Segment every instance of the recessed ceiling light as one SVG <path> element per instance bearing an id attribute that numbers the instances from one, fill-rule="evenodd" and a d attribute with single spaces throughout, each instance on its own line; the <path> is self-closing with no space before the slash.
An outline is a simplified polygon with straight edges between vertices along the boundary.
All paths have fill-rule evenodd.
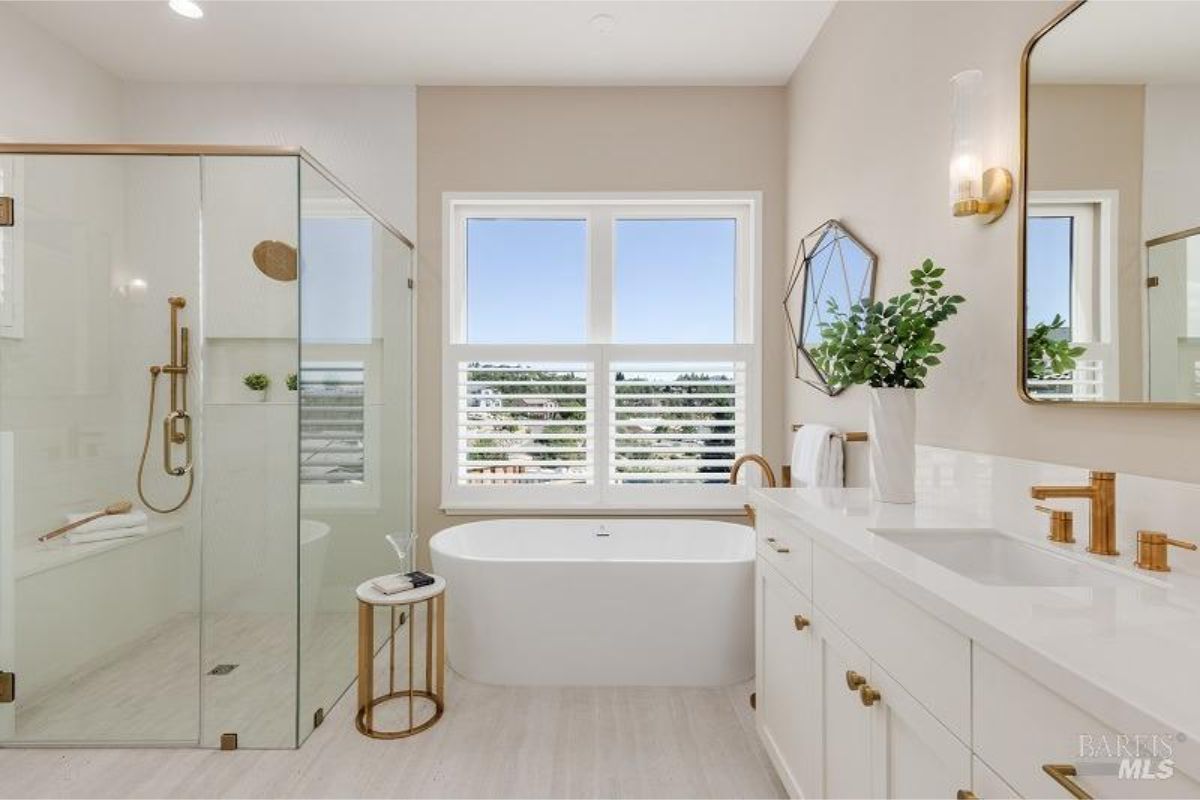
<path id="1" fill-rule="evenodd" d="M 589 23 L 592 30 L 600 34 L 608 34 L 612 32 L 616 25 L 616 20 L 611 14 L 601 13 L 592 17 Z"/>
<path id="2" fill-rule="evenodd" d="M 169 0 L 169 7 L 176 13 L 188 19 L 198 19 L 204 17 L 204 11 L 195 0 Z"/>

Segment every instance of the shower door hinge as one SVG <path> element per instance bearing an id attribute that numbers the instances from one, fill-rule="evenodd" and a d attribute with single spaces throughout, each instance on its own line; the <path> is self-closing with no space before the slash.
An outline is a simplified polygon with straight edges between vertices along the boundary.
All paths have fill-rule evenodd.
<path id="1" fill-rule="evenodd" d="M 15 702 L 15 688 L 16 678 L 14 673 L 8 672 L 0 672 L 0 704 Z"/>
<path id="2" fill-rule="evenodd" d="M 1147 288 L 1154 288 L 1159 286 L 1159 276 L 1151 276 L 1146 279 L 1146 284 Z"/>
<path id="3" fill-rule="evenodd" d="M 414 279 L 410 278 L 407 279 L 407 284 L 409 289 L 414 289 L 415 287 L 415 283 Z"/>
<path id="4" fill-rule="evenodd" d="M 0 196 L 0 227 L 12 227 L 15 223 L 15 201 L 13 197 L 9 196 Z"/>

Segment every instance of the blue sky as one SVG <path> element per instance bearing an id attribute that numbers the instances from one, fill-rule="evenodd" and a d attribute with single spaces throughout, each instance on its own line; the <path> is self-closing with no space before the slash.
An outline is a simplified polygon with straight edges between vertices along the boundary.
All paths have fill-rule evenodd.
<path id="1" fill-rule="evenodd" d="M 1041 322 L 1049 323 L 1057 312 L 1070 323 L 1071 293 L 1071 217 L 1034 217 L 1028 218 L 1026 282 L 1027 326 L 1031 328 Z"/>
<path id="2" fill-rule="evenodd" d="M 372 329 L 373 221 L 365 218 L 306 218 L 301 222 L 302 248 L 301 315 L 302 337 L 303 341 L 338 342 L 362 342 L 370 339 Z"/>
<path id="3" fill-rule="evenodd" d="M 731 342 L 734 336 L 734 299 L 736 224 L 733 219 L 619 220 L 616 224 L 614 247 L 614 341 L 626 343 Z M 581 343 L 587 339 L 587 223 L 583 220 L 513 220 L 469 219 L 467 231 L 468 282 L 467 293 L 468 341 L 483 343 Z"/>

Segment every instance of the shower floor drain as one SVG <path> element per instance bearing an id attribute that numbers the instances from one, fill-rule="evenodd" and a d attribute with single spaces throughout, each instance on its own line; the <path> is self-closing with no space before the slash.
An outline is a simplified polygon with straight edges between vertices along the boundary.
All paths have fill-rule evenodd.
<path id="1" fill-rule="evenodd" d="M 238 664 L 220 664 L 213 668 L 208 674 L 216 676 L 227 675 L 237 668 Z"/>

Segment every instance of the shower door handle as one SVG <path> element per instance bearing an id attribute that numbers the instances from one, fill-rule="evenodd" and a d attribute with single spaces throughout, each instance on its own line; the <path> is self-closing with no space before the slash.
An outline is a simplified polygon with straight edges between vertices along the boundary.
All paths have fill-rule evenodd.
<path id="1" fill-rule="evenodd" d="M 183 476 L 191 471 L 193 466 L 192 419 L 188 413 L 181 411 L 174 411 L 164 417 L 163 424 L 163 463 L 166 473 L 173 476 Z M 176 421 L 183 423 L 182 442 L 185 448 L 185 462 L 179 466 L 174 466 L 172 454 L 173 433 L 176 433 Z"/>

